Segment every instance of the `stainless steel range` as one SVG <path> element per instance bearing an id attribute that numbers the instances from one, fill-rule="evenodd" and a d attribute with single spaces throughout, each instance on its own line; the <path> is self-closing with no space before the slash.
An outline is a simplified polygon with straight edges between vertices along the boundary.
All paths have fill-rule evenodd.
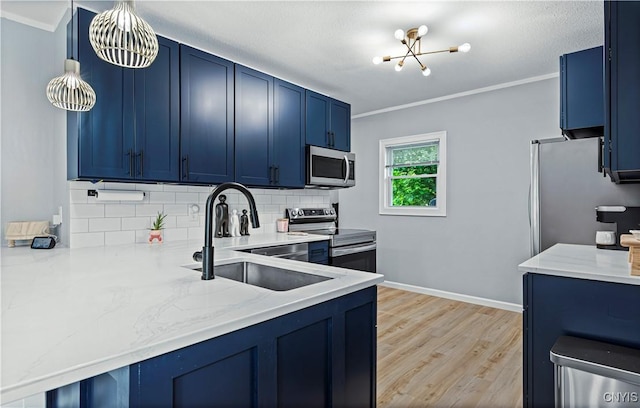
<path id="1" fill-rule="evenodd" d="M 376 231 L 360 229 L 345 229 L 336 227 L 337 216 L 334 208 L 288 208 L 286 214 L 289 221 L 289 230 L 293 232 L 304 232 L 329 236 L 329 265 L 370 272 L 376 272 Z"/>

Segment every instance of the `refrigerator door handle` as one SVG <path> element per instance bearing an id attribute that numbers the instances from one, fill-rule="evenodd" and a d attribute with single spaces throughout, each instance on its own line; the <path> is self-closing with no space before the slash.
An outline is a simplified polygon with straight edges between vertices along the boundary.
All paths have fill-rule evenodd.
<path id="1" fill-rule="evenodd" d="M 537 255 L 540 251 L 540 223 L 539 192 L 539 161 L 540 145 L 539 141 L 535 140 L 531 142 L 530 151 L 530 168 L 531 172 L 530 177 L 529 204 L 530 238 L 531 257 Z"/>

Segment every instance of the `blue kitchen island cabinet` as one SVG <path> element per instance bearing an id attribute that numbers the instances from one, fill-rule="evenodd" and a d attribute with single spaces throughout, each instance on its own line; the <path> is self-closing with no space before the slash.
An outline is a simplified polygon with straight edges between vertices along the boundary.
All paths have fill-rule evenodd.
<path id="1" fill-rule="evenodd" d="M 137 70 L 122 68 L 104 61 L 97 56 L 88 40 L 89 26 L 95 14 L 79 8 L 76 15 L 78 31 L 72 35 L 71 48 L 81 64 L 82 76 L 93 88 L 96 93 L 96 104 L 89 112 L 68 112 L 68 179 L 90 179 L 178 181 L 179 135 L 179 48 L 176 42 L 158 36 L 159 47 L 158 56 L 150 67 Z"/>
<path id="2" fill-rule="evenodd" d="M 523 371 L 524 399 L 524 407 L 554 407 L 554 368 L 550 358 L 550 350 L 559 337 L 565 335 L 600 341 L 633 348 L 640 348 L 640 285 L 625 284 L 531 273 L 526 273 L 523 278 L 523 337 L 524 367 Z"/>
<path id="3" fill-rule="evenodd" d="M 180 160 L 181 172 L 180 181 L 196 184 L 215 184 L 234 180 L 234 63 L 182 44 L 180 44 L 180 104 L 181 154 Z"/>
<path id="4" fill-rule="evenodd" d="M 603 70 L 604 62 L 603 47 L 602 46 L 562 55 L 560 59 L 560 124 L 563 134 L 571 138 L 598 137 L 604 135 L 604 77 Z"/>
<path id="5" fill-rule="evenodd" d="M 350 152 L 351 108 L 349 104 L 334 99 L 308 90 L 306 92 L 306 144 Z"/>
<path id="6" fill-rule="evenodd" d="M 604 1 L 605 25 L 605 48 L 607 56 L 605 60 L 605 107 L 604 168 L 614 182 L 619 183 L 640 182 L 640 116 L 637 111 L 640 104 L 640 54 L 628 50 L 636 50 L 640 44 L 640 2 L 632 1 Z"/>
<path id="7" fill-rule="evenodd" d="M 376 314 L 377 288 L 373 286 L 205 341 L 149 359 L 120 370 L 98 376 L 47 393 L 48 408 L 86 408 L 120 406 L 156 408 L 170 407 L 376 407 Z M 128 373 L 129 379 L 121 380 Z"/>

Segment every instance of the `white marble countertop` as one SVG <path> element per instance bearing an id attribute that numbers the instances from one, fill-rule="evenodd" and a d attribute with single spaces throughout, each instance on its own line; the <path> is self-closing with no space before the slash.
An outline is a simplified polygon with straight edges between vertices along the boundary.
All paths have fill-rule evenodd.
<path id="1" fill-rule="evenodd" d="M 640 277 L 630 275 L 630 265 L 628 261 L 628 251 L 598 249 L 594 246 L 565 244 L 557 244 L 519 265 L 519 271 L 567 277 L 637 285 L 640 285 Z"/>
<path id="2" fill-rule="evenodd" d="M 49 250 L 33 250 L 27 247 L 1 249 L 1 374 L 0 405 L 65 385 L 236 330 L 374 285 L 384 280 L 382 275 L 244 253 L 227 250 L 327 239 L 319 236 L 291 236 L 284 234 L 263 234 L 254 236 L 216 240 L 216 264 L 244 260 L 331 277 L 330 280 L 284 292 L 277 292 L 221 278 L 202 282 L 199 273 L 183 266 L 198 266 L 191 259 L 192 252 L 201 249 L 201 240 L 149 245 L 145 244 L 78 249 L 56 248 Z"/>

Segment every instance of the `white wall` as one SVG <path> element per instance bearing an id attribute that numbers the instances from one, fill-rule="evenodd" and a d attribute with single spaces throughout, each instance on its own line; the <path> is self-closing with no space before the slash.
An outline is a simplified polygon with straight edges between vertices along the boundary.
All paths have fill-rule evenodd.
<path id="1" fill-rule="evenodd" d="M 339 192 L 341 226 L 376 229 L 378 233 L 378 269 L 389 281 L 512 303 L 521 303 L 521 276 L 516 266 L 529 257 L 528 191 L 529 187 L 529 141 L 533 139 L 558 136 L 559 89 L 558 78 L 541 81 L 352 120 L 352 149 L 356 154 L 357 186 Z M 378 214 L 378 143 L 380 139 L 447 130 L 447 217 L 382 216 Z"/>
<path id="2" fill-rule="evenodd" d="M 2 18 L 0 23 L 1 87 L 1 147 L 0 151 L 1 171 L 1 199 L 0 222 L 2 229 L 2 245 L 6 245 L 4 234 L 6 223 L 10 221 L 35 220 L 50 220 L 60 205 L 67 207 L 68 199 L 64 179 L 60 179 L 61 166 L 66 166 L 66 118 L 65 112 L 54 107 L 46 99 L 45 90 L 50 79 L 63 73 L 64 57 L 64 30 L 60 29 L 55 34 Z"/>

